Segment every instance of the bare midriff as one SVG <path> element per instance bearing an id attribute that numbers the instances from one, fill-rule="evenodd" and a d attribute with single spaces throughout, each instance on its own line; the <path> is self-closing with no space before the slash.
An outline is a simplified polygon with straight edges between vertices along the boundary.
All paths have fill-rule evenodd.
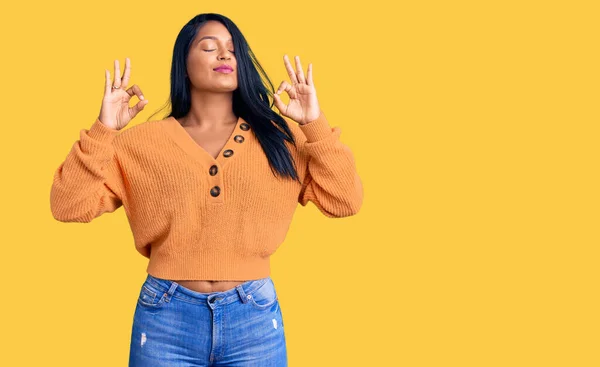
<path id="1" fill-rule="evenodd" d="M 246 281 L 224 281 L 202 280 L 173 280 L 176 282 L 186 288 L 202 293 L 221 292 L 229 290 L 234 288 L 238 285 L 243 283 Z"/>

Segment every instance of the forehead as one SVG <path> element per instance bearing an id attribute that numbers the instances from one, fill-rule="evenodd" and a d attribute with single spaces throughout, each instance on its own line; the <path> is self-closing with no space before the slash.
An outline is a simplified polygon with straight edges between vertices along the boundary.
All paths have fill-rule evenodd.
<path id="1" fill-rule="evenodd" d="M 231 35 L 225 26 L 219 22 L 215 21 L 207 21 L 199 30 L 196 37 L 196 43 L 204 39 L 215 40 L 219 40 L 225 42 L 231 42 L 232 40 Z"/>

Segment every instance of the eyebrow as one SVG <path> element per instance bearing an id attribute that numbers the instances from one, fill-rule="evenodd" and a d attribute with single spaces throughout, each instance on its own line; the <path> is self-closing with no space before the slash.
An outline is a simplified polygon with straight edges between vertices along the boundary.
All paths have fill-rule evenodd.
<path id="1" fill-rule="evenodd" d="M 205 36 L 201 38 L 197 41 L 199 42 L 204 39 L 211 39 L 218 40 L 218 38 L 214 36 Z M 226 41 L 232 41 L 232 38 L 231 38 Z"/>

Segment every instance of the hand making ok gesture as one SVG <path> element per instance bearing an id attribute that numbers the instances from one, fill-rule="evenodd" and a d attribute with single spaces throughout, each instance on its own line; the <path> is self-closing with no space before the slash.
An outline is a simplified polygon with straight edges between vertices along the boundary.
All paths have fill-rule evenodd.
<path id="1" fill-rule="evenodd" d="M 124 75 L 121 75 L 118 59 L 114 61 L 115 76 L 111 87 L 110 72 L 105 69 L 105 89 L 98 120 L 109 128 L 120 130 L 126 126 L 144 107 L 149 102 L 144 97 L 139 86 L 135 84 L 127 89 L 131 72 L 130 59 L 126 58 Z M 129 102 L 133 96 L 137 96 L 140 100 L 133 107 L 129 107 Z"/>
<path id="2" fill-rule="evenodd" d="M 294 71 L 286 54 L 284 56 L 284 63 L 292 83 L 291 86 L 287 81 L 283 81 L 274 95 L 274 104 L 278 109 L 282 115 L 292 119 L 301 125 L 317 119 L 320 114 L 320 109 L 313 81 L 312 70 L 312 63 L 309 63 L 306 78 L 298 56 L 295 57 L 296 67 L 297 71 Z M 287 92 L 290 99 L 287 106 L 281 100 L 280 95 L 282 91 Z"/>

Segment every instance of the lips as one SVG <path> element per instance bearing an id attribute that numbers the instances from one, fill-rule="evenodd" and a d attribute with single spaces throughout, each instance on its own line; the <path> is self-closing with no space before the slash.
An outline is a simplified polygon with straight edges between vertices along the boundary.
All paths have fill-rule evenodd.
<path id="1" fill-rule="evenodd" d="M 212 70 L 223 72 L 231 72 L 233 71 L 232 67 L 231 67 L 227 65 L 222 65 Z"/>

